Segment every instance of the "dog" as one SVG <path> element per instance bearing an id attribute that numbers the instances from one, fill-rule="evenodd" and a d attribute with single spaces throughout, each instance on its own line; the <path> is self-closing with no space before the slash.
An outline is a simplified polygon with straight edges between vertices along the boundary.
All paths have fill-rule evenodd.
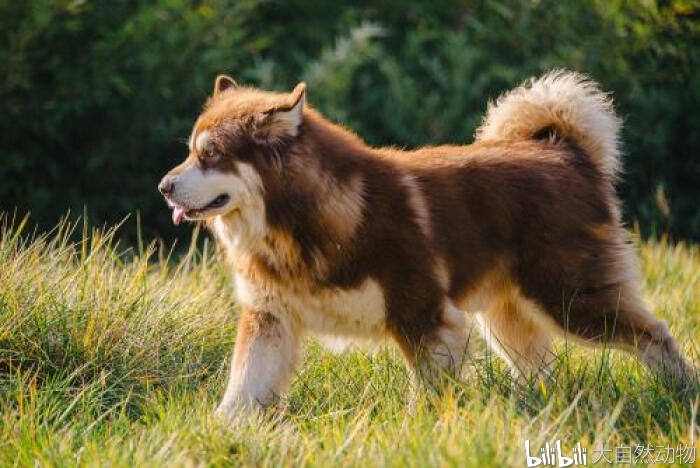
<path id="1" fill-rule="evenodd" d="M 619 127 L 611 99 L 590 78 L 575 72 L 557 70 L 527 82 L 490 104 L 472 145 L 424 147 L 413 151 L 370 147 L 349 130 L 330 122 L 306 103 L 306 85 L 302 82 L 289 93 L 275 93 L 239 85 L 229 76 L 216 77 L 214 89 L 191 132 L 188 158 L 165 175 L 158 187 L 172 209 L 172 222 L 205 221 L 230 263 L 241 312 L 228 385 L 216 413 L 229 416 L 239 408 L 273 406 L 285 392 L 300 360 L 303 339 L 308 333 L 332 341 L 395 341 L 413 373 L 429 381 L 441 375 L 458 375 L 470 353 L 467 329 L 474 322 L 493 349 L 508 363 L 516 379 L 531 379 L 553 365 L 552 338 L 563 335 L 586 344 L 606 344 L 636 354 L 653 372 L 684 379 L 691 370 L 664 322 L 655 317 L 640 300 L 640 278 L 635 253 L 622 222 L 615 187 L 620 172 Z"/>

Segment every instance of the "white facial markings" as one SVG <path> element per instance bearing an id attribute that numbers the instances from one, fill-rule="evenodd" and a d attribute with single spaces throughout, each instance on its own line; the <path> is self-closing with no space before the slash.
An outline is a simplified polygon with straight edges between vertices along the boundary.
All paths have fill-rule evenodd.
<path id="1" fill-rule="evenodd" d="M 264 222 L 263 184 L 260 175 L 250 164 L 236 163 L 237 174 L 232 172 L 221 172 L 213 169 L 205 170 L 195 164 L 187 164 L 175 179 L 175 189 L 169 198 L 174 203 L 188 210 L 198 210 L 203 208 L 221 195 L 227 195 L 230 199 L 225 205 L 215 209 L 211 209 L 202 214 L 203 217 L 211 217 L 217 215 L 224 215 L 236 209 L 241 211 L 244 218 L 248 217 L 256 223 L 255 230 L 260 231 L 260 221 Z"/>
<path id="2" fill-rule="evenodd" d="M 194 140 L 195 136 L 197 133 L 197 128 L 199 121 L 200 120 L 196 121 L 190 134 L 190 136 L 188 140 L 188 147 L 191 153 L 193 151 L 194 145 Z"/>
<path id="3" fill-rule="evenodd" d="M 232 200 L 231 207 L 227 213 L 215 217 L 213 225 L 214 233 L 230 254 L 235 257 L 238 251 L 259 248 L 261 240 L 266 232 L 266 211 L 263 196 L 262 180 L 256 170 L 247 164 L 241 163 L 237 164 L 238 174 L 236 182 L 238 190 L 229 192 Z"/>
<path id="4" fill-rule="evenodd" d="M 238 175 L 227 173 L 223 173 L 216 171 L 205 171 L 197 165 L 192 163 L 187 165 L 183 169 L 176 177 L 174 181 L 174 190 L 170 197 L 173 202 L 189 210 L 201 209 L 221 194 L 231 194 L 240 183 Z M 232 200 L 235 198 L 231 195 Z"/>
<path id="5" fill-rule="evenodd" d="M 245 163 L 237 163 L 236 165 L 239 176 L 239 183 L 238 188 L 231 197 L 238 200 L 236 207 L 238 211 L 237 216 L 233 217 L 229 222 L 229 228 L 239 232 L 239 241 L 250 243 L 260 239 L 266 230 L 266 209 L 263 195 L 264 189 L 262 180 L 260 174 L 255 170 L 253 166 Z"/>
<path id="6" fill-rule="evenodd" d="M 204 130 L 196 136 L 194 147 L 198 153 L 202 153 L 206 148 L 210 142 L 211 134 L 208 130 Z"/>

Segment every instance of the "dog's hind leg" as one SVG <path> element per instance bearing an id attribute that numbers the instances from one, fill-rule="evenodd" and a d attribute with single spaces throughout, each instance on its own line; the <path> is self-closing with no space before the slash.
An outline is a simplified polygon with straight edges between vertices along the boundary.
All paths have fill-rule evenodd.
<path id="1" fill-rule="evenodd" d="M 563 305 L 552 302 L 546 314 L 553 319 L 559 334 L 576 337 L 585 344 L 600 344 L 607 343 L 613 347 L 625 350 L 638 356 L 652 371 L 675 380 L 685 380 L 693 375 L 693 371 L 682 355 L 676 342 L 664 322 L 653 315 L 643 304 L 634 283 L 624 282 L 599 288 L 578 289 L 564 296 Z"/>
<path id="2" fill-rule="evenodd" d="M 626 232 L 613 223 L 590 226 L 551 244 L 549 250 L 539 246 L 523 249 L 514 269 L 514 276 L 522 295 L 530 301 L 539 305 L 557 333 L 591 344 L 606 344 L 635 354 L 653 371 L 676 380 L 684 380 L 694 372 L 681 354 L 665 323 L 653 315 L 644 305 L 641 299 L 641 283 L 638 263 Z"/>
<path id="3" fill-rule="evenodd" d="M 632 340 L 628 339 L 626 343 L 639 358 L 653 371 L 660 375 L 680 381 L 687 381 L 693 377 L 694 369 L 683 356 L 676 341 L 671 335 L 665 322 L 658 319 L 646 309 L 642 307 L 634 313 L 647 316 L 636 326 Z"/>
<path id="4" fill-rule="evenodd" d="M 243 310 L 239 321 L 237 338 L 232 361 L 229 381 L 223 399 L 217 409 L 217 414 L 226 416 L 234 412 L 237 407 L 265 407 L 275 404 L 282 393 L 286 390 L 298 360 L 300 344 L 291 317 L 252 309 Z"/>
<path id="5" fill-rule="evenodd" d="M 634 291 L 623 285 L 618 293 L 612 295 L 610 291 L 597 293 L 586 293 L 574 298 L 568 316 L 574 318 L 564 324 L 567 331 L 572 331 L 585 340 L 594 343 L 608 342 L 613 346 L 635 354 L 654 372 L 664 377 L 679 381 L 687 380 L 693 373 L 692 368 L 680 352 L 677 342 L 671 335 L 665 322 L 654 316 L 642 303 Z"/>
<path id="6" fill-rule="evenodd" d="M 509 364 L 513 376 L 522 382 L 526 381 L 543 372 L 547 373 L 554 356 L 552 350 L 552 338 L 549 328 L 537 317 L 541 313 L 536 306 L 523 299 L 511 295 L 495 299 L 485 311 L 476 314 L 476 318 L 485 339 L 491 348 Z"/>

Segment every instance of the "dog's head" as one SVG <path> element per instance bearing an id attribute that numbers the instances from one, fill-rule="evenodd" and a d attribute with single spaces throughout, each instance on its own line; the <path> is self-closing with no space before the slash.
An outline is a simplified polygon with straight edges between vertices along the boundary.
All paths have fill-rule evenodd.
<path id="1" fill-rule="evenodd" d="M 277 157 L 298 137 L 303 120 L 305 101 L 305 84 L 301 83 L 290 93 L 274 93 L 238 86 L 234 80 L 226 76 L 218 76 L 215 82 L 213 93 L 195 124 L 189 140 L 189 154 L 184 162 L 167 173 L 157 187 L 173 210 L 173 222 L 177 225 L 182 220 L 202 220 L 217 216 L 237 214 L 245 218 L 255 212 L 258 216 L 263 204 L 263 175 L 281 164 Z"/>

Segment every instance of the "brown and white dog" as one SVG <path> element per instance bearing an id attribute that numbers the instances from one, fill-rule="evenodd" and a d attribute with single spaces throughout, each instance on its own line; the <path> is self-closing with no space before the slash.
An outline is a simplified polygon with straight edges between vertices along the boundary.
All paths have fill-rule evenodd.
<path id="1" fill-rule="evenodd" d="M 239 86 L 227 76 L 217 77 L 213 93 L 191 132 L 188 158 L 165 176 L 158 187 L 173 209 L 173 221 L 204 219 L 226 253 L 234 275 L 237 298 L 242 308 L 228 386 L 217 412 L 229 415 L 237 406 L 269 406 L 285 391 L 300 357 L 303 337 L 308 334 L 334 339 L 377 340 L 392 337 L 417 375 L 435 377 L 435 370 L 457 373 L 468 353 L 467 324 L 473 316 L 488 342 L 510 365 L 515 375 L 525 379 L 548 367 L 552 359 L 552 337 L 566 335 L 587 343 L 606 343 L 637 354 L 653 370 L 681 378 L 691 371 L 664 323 L 653 316 L 640 300 L 638 266 L 623 225 L 614 187 L 620 166 L 618 143 L 619 122 L 609 99 L 594 82 L 574 72 L 556 71 L 505 94 L 489 109 L 472 145 L 428 147 L 413 151 L 369 147 L 353 133 L 325 119 L 306 104 L 306 85 L 300 84 L 288 95 Z"/>

